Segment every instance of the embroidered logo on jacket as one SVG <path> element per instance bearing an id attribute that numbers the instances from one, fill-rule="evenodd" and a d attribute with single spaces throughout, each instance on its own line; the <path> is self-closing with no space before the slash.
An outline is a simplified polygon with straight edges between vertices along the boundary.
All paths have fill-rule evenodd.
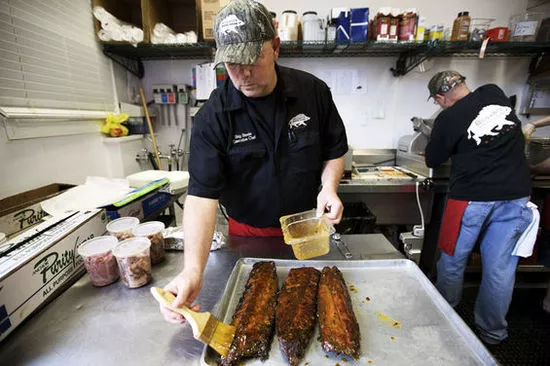
<path id="1" fill-rule="evenodd" d="M 309 117 L 304 114 L 298 114 L 289 121 L 289 127 L 290 129 L 294 129 L 307 126 L 306 122 L 310 120 L 310 117 Z"/>
<path id="2" fill-rule="evenodd" d="M 256 135 L 250 132 L 245 132 L 243 133 L 239 133 L 234 135 L 233 142 L 233 144 L 237 144 L 249 141 L 252 141 L 256 139 Z"/>
<path id="3" fill-rule="evenodd" d="M 219 27 L 219 32 L 217 33 L 221 33 L 224 35 L 228 35 L 230 32 L 238 34 L 237 27 L 240 27 L 245 24 L 245 23 L 238 18 L 233 14 L 231 14 L 223 19 L 220 24 Z"/>
<path id="4" fill-rule="evenodd" d="M 483 137 L 498 136 L 506 126 L 514 126 L 515 122 L 505 119 L 510 113 L 512 108 L 499 105 L 488 105 L 483 108 L 472 122 L 467 130 L 468 136 L 469 139 L 473 139 L 477 145 L 480 145 Z M 506 131 L 510 128 L 507 128 Z"/>

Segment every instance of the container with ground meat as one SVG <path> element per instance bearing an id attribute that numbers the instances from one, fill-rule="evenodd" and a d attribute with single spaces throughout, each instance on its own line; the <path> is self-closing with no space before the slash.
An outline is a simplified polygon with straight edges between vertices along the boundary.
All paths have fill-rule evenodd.
<path id="1" fill-rule="evenodd" d="M 133 228 L 132 231 L 133 236 L 138 237 L 145 237 L 149 239 L 151 243 L 150 252 L 151 260 L 151 264 L 154 265 L 161 262 L 165 259 L 165 245 L 164 238 L 162 232 L 165 228 L 164 223 L 159 221 L 152 221 L 150 222 L 143 223 Z"/>
<path id="2" fill-rule="evenodd" d="M 105 286 L 114 282 L 118 279 L 119 275 L 116 258 L 114 256 L 112 250 L 117 245 L 118 241 L 114 236 L 100 236 L 89 240 L 80 245 L 77 250 L 79 255 L 83 257 L 85 267 L 90 277 L 92 284 L 96 286 Z"/>
<path id="3" fill-rule="evenodd" d="M 120 274 L 123 281 L 129 288 L 135 288 L 143 286 L 149 282 L 152 277 L 151 273 L 150 246 L 150 240 L 144 237 L 132 237 L 121 242 L 114 248 L 113 252 L 116 258 L 118 265 Z"/>
<path id="4" fill-rule="evenodd" d="M 114 236 L 120 241 L 127 239 L 132 237 L 132 229 L 139 225 L 139 219 L 135 217 L 121 217 L 110 222 L 105 226 L 110 235 Z"/>

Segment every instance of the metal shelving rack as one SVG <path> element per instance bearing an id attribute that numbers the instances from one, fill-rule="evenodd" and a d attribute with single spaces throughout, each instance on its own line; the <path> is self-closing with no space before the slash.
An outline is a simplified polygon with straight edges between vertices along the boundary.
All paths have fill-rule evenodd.
<path id="1" fill-rule="evenodd" d="M 423 61 L 432 57 L 478 57 L 482 43 L 476 42 L 429 41 L 425 42 L 390 43 L 372 42 L 348 43 L 322 42 L 283 42 L 281 46 L 280 57 L 397 57 L 396 65 L 391 70 L 395 76 L 403 76 Z M 143 60 L 190 59 L 213 59 L 215 48 L 215 42 L 201 42 L 196 44 L 184 45 L 166 45 L 140 44 L 135 47 L 128 44 L 103 44 L 103 53 L 125 67 L 139 77 L 143 77 Z M 496 42 L 488 44 L 485 53 L 485 57 L 534 57 L 550 51 L 550 42 Z"/>

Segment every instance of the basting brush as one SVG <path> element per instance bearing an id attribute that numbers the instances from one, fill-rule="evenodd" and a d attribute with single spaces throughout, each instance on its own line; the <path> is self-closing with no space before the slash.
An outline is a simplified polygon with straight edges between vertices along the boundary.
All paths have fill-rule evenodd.
<path id="1" fill-rule="evenodd" d="M 225 357 L 228 353 L 235 334 L 235 326 L 224 323 L 220 321 L 209 312 L 203 312 L 199 313 L 191 310 L 184 306 L 177 308 L 172 306 L 175 296 L 169 292 L 157 287 L 151 287 L 151 293 L 158 302 L 169 309 L 183 315 L 192 326 L 194 338 L 208 345 L 221 355 Z"/>

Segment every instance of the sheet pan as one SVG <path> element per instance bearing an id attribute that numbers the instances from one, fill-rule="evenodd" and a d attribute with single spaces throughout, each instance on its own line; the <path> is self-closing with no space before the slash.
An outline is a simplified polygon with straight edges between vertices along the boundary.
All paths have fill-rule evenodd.
<path id="1" fill-rule="evenodd" d="M 311 266 L 321 270 L 324 266 L 337 266 L 341 271 L 347 284 L 361 332 L 361 358 L 356 360 L 333 354 L 326 354 L 322 349 L 317 339 L 319 335 L 318 326 L 300 365 L 486 365 L 497 365 L 496 361 L 470 329 L 442 297 L 414 262 L 405 259 L 391 260 L 321 261 L 275 260 L 280 288 L 290 268 L 306 266 Z M 253 264 L 258 261 L 271 259 L 243 258 L 237 262 L 227 283 L 223 296 L 213 312 L 220 319 L 229 324 L 240 298 Z M 257 360 L 246 361 L 244 365 L 288 365 L 275 336 L 271 348 L 269 359 L 264 362 Z M 217 365 L 217 357 L 215 352 L 205 346 L 201 358 L 201 365 Z M 401 327 L 397 328 L 393 320 L 400 323 Z"/>

